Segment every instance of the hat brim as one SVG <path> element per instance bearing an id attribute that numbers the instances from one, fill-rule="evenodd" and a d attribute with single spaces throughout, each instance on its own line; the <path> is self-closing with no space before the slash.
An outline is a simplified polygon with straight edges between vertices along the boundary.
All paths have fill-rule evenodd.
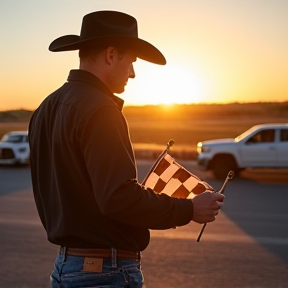
<path id="1" fill-rule="evenodd" d="M 49 49 L 50 51 L 55 52 L 68 51 L 77 50 L 86 47 L 96 47 L 103 44 L 112 45 L 118 45 L 122 47 L 126 48 L 135 52 L 138 58 L 142 59 L 149 62 L 161 65 L 166 65 L 166 60 L 164 56 L 156 47 L 142 39 L 134 37 L 124 36 L 118 36 L 100 37 L 82 40 L 81 41 L 80 36 L 76 35 L 66 35 L 56 39 L 50 44 Z"/>

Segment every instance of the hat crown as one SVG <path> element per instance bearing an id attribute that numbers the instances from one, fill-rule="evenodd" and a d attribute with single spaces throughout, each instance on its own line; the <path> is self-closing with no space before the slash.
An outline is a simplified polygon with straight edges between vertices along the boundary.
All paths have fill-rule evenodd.
<path id="1" fill-rule="evenodd" d="M 118 46 L 124 49 L 129 49 L 135 52 L 138 58 L 157 64 L 164 65 L 166 64 L 166 60 L 162 53 L 155 47 L 146 41 L 138 38 L 138 33 L 137 22 L 134 17 L 122 12 L 114 11 L 97 11 L 88 14 L 83 17 L 80 35 L 66 35 L 56 38 L 49 46 L 49 50 L 53 52 L 69 51 L 88 48 L 91 49 L 107 45 Z"/>
<path id="2" fill-rule="evenodd" d="M 137 20 L 133 17 L 127 14 L 121 12 L 113 11 L 98 11 L 85 15 L 83 18 L 80 36 L 80 40 L 88 39 L 96 37 L 119 36 L 138 37 Z"/>

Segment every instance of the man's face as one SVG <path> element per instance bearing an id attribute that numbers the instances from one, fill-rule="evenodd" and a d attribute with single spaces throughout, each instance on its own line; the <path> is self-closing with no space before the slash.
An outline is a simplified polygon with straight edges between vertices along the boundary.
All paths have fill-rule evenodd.
<path id="1" fill-rule="evenodd" d="M 134 70 L 133 63 L 137 60 L 136 55 L 134 52 L 127 50 L 123 52 L 118 50 L 119 49 L 116 49 L 112 52 L 114 53 L 113 58 L 113 64 L 111 71 L 110 83 L 109 87 L 112 92 L 115 93 L 119 94 L 124 92 L 126 86 L 129 78 L 135 78 L 135 74 Z"/>

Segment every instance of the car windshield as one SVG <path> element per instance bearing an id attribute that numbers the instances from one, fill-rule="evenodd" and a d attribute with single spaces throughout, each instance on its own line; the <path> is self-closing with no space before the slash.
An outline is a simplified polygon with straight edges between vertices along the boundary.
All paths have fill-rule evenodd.
<path id="1" fill-rule="evenodd" d="M 245 138 L 245 137 L 254 131 L 256 131 L 254 130 L 258 127 L 253 127 L 249 129 L 235 138 L 235 141 L 238 142 Z"/>
<path id="2" fill-rule="evenodd" d="M 23 137 L 24 136 L 20 135 L 7 134 L 3 136 L 1 140 L 1 142 L 17 143 L 21 143 L 23 139 Z"/>

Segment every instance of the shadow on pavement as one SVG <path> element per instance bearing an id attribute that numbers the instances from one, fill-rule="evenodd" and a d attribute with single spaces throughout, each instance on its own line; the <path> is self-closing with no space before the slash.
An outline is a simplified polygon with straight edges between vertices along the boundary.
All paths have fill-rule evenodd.
<path id="1" fill-rule="evenodd" d="M 277 171 L 274 170 L 267 173 L 267 171 L 250 171 L 243 173 L 228 184 L 225 193 L 226 197 L 222 212 L 240 228 L 261 245 L 274 254 L 283 261 L 288 264 L 288 231 L 287 227 L 288 219 L 288 174 L 277 178 Z M 206 180 L 215 188 L 221 187 L 221 182 L 209 177 Z"/>

